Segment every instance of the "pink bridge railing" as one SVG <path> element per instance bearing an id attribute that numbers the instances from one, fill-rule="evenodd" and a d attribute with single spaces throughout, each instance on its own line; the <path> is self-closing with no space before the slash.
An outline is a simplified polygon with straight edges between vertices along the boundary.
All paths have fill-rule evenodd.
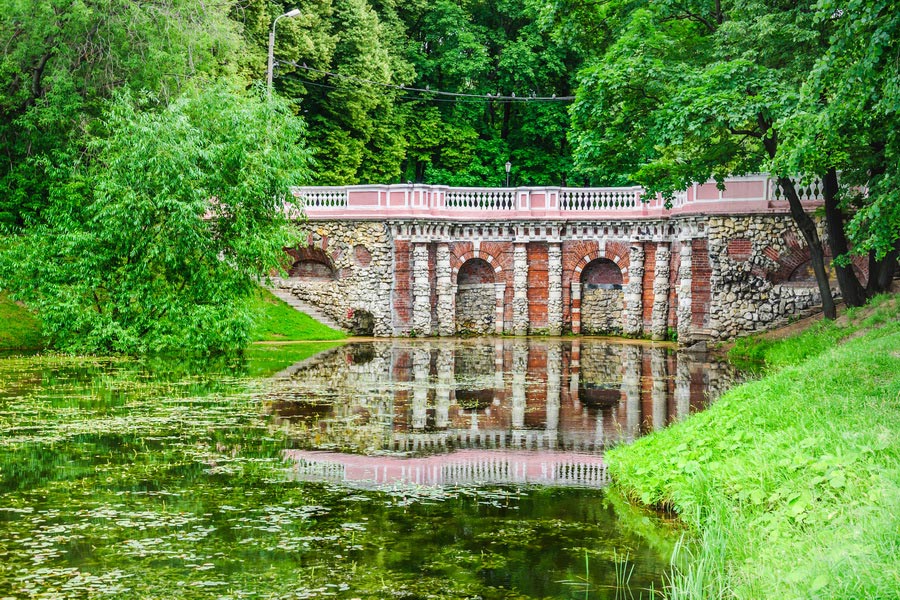
<path id="1" fill-rule="evenodd" d="M 605 218 L 648 218 L 685 214 L 785 212 L 788 208 L 786 198 L 774 179 L 766 175 L 753 175 L 726 179 L 725 190 L 719 190 L 713 182 L 692 185 L 688 190 L 676 193 L 671 208 L 666 208 L 661 196 L 651 197 L 648 202 L 642 200 L 644 190 L 640 187 L 580 188 L 549 187 L 471 188 L 415 184 L 338 186 L 334 187 L 301 187 L 294 190 L 298 205 L 310 219 L 323 220 L 356 219 L 411 219 L 432 218 L 454 220 L 487 220 L 532 219 L 573 220 Z M 798 190 L 804 203 L 815 204 L 821 201 L 820 182 L 802 186 L 798 180 Z"/>

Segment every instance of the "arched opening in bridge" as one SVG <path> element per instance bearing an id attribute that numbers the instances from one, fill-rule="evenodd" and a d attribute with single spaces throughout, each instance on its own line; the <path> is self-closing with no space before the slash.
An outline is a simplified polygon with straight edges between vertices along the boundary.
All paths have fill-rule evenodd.
<path id="1" fill-rule="evenodd" d="M 495 276 L 494 268 L 485 260 L 478 258 L 473 258 L 465 262 L 460 268 L 457 278 L 456 311 L 456 325 L 458 333 L 479 334 L 493 333 L 496 315 L 496 299 Z"/>
<path id="2" fill-rule="evenodd" d="M 452 396 L 462 413 L 470 416 L 473 411 L 482 413 L 496 401 L 503 393 L 502 384 L 503 358 L 502 347 L 483 345 L 469 345 L 456 348 L 453 358 L 454 364 L 454 373 L 457 383 Z"/>
<path id="3" fill-rule="evenodd" d="M 624 296 L 623 287 L 623 274 L 616 263 L 606 258 L 598 258 L 587 264 L 581 274 L 581 331 L 588 334 L 609 333 L 618 333 L 622 331 L 623 325 Z"/>
<path id="4" fill-rule="evenodd" d="M 304 247 L 285 249 L 293 261 L 288 271 L 289 277 L 299 279 L 314 281 L 333 281 L 339 277 L 331 259 L 322 249 Z"/>
<path id="5" fill-rule="evenodd" d="M 365 310 L 353 309 L 349 328 L 351 333 L 356 336 L 364 336 L 369 337 L 373 336 L 374 332 L 375 320 L 373 314 Z"/>

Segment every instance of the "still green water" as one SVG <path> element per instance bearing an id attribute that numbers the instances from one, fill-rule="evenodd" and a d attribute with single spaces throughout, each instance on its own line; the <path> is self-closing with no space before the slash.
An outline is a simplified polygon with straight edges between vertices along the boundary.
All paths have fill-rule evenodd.
<path id="1" fill-rule="evenodd" d="M 340 346 L 304 361 L 322 346 L 256 346 L 240 361 L 209 363 L 113 360 L 54 357 L 0 358 L 0 598 L 639 598 L 662 588 L 674 534 L 654 516 L 638 513 L 604 491 L 603 447 L 632 439 L 701 407 L 733 377 L 722 365 L 657 349 L 590 341 L 500 340 L 434 343 L 405 340 Z"/>

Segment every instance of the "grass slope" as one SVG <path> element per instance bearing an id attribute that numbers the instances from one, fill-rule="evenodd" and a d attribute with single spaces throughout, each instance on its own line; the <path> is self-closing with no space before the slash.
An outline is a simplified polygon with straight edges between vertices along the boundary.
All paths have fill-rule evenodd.
<path id="1" fill-rule="evenodd" d="M 645 504 L 673 507 L 697 534 L 667 593 L 672 598 L 898 598 L 900 592 L 900 422 L 900 302 L 883 298 L 865 316 L 853 311 L 836 323 L 820 323 L 798 336 L 780 341 L 744 341 L 734 351 L 768 361 L 764 377 L 731 390 L 709 409 L 673 427 L 612 451 L 606 455 L 616 486 L 628 496 Z"/>
<path id="2" fill-rule="evenodd" d="M 251 333 L 251 341 L 293 341 L 316 340 L 337 340 L 346 338 L 346 334 L 322 324 L 303 313 L 296 310 L 266 290 L 261 289 L 259 295 L 252 300 L 252 307 L 257 316 L 255 326 Z"/>
<path id="3" fill-rule="evenodd" d="M 41 333 L 41 323 L 32 313 L 8 299 L 5 293 L 0 293 L 0 349 L 7 350 L 38 350 L 44 345 Z"/>

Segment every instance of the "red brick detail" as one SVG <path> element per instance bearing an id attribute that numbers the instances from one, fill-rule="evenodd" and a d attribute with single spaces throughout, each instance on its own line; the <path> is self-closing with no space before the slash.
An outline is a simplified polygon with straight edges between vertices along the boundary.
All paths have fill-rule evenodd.
<path id="1" fill-rule="evenodd" d="M 692 279 L 691 290 L 692 326 L 697 327 L 703 327 L 707 325 L 711 292 L 710 287 L 711 270 L 708 253 L 707 239 L 694 239 L 692 243 Z"/>
<path id="2" fill-rule="evenodd" d="M 774 261 L 778 261 L 780 256 L 777 250 L 776 250 L 771 246 L 767 246 L 763 251 L 764 255 Z"/>
<path id="3" fill-rule="evenodd" d="M 369 266 L 371 262 L 371 253 L 364 245 L 357 245 L 353 247 L 354 261 L 358 266 L 365 267 Z M 335 251 L 332 256 L 336 259 L 339 258 L 339 251 Z"/>
<path id="4" fill-rule="evenodd" d="M 853 270 L 862 285 L 866 286 L 868 282 L 869 268 L 868 256 L 864 256 L 854 255 L 851 260 Z"/>
<path id="5" fill-rule="evenodd" d="M 778 264 L 777 269 L 770 273 L 753 273 L 758 276 L 763 277 L 768 277 L 773 283 L 780 283 L 792 280 L 805 280 L 806 278 L 797 271 L 806 270 L 800 268 L 809 265 L 811 255 L 808 247 L 801 248 L 795 248 L 784 254 L 775 258 Z"/>
<path id="6" fill-rule="evenodd" d="M 750 258 L 752 251 L 752 242 L 747 238 L 735 238 L 728 241 L 726 252 L 729 258 L 737 262 L 745 262 Z"/>
<path id="7" fill-rule="evenodd" d="M 411 244 L 407 241 L 396 240 L 394 244 L 395 263 L 394 274 L 394 289 L 393 310 L 396 325 L 402 327 L 410 325 L 412 312 L 412 293 L 410 259 Z"/>
<path id="8" fill-rule="evenodd" d="M 789 230 L 784 233 L 782 237 L 784 241 L 788 247 L 794 250 L 799 250 L 803 248 L 805 244 L 799 239 L 794 231 Z"/>
<path id="9" fill-rule="evenodd" d="M 644 271 L 642 283 L 642 307 L 643 311 L 642 318 L 646 329 L 652 326 L 652 312 L 654 300 L 654 292 L 653 287 L 655 276 L 657 249 L 657 244 L 646 243 L 644 247 L 645 256 L 644 261 Z"/>
<path id="10" fill-rule="evenodd" d="M 580 281 L 584 284 L 613 284 L 622 285 L 623 281 L 623 275 L 620 268 L 613 262 L 605 258 L 592 258 L 583 268 L 580 274 Z"/>
<path id="11" fill-rule="evenodd" d="M 529 305 L 529 322 L 532 329 L 546 328 L 548 323 L 547 314 L 547 306 L 549 285 L 548 268 L 548 244 L 540 242 L 528 243 L 526 247 L 529 271 L 528 272 L 528 285 L 527 294 Z"/>
<path id="12" fill-rule="evenodd" d="M 543 428 L 546 422 L 547 387 L 546 383 L 547 375 L 547 354 L 546 347 L 536 346 L 529 346 L 527 357 L 527 368 L 529 382 L 526 388 L 526 406 L 530 407 L 525 412 L 525 426 L 532 428 Z"/>

